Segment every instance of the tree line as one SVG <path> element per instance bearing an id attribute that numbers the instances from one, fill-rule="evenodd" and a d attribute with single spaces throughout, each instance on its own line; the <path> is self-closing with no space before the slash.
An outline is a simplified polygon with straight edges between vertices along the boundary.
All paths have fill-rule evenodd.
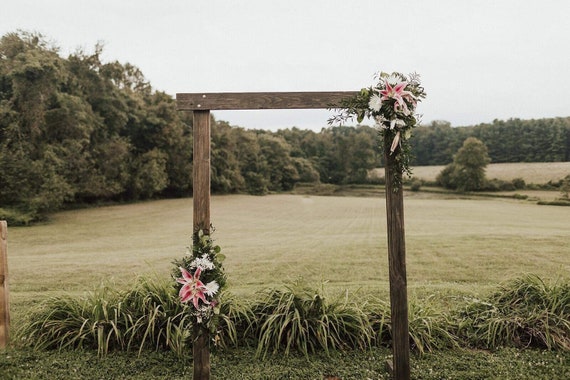
<path id="1" fill-rule="evenodd" d="M 424 166 L 435 165 L 444 165 L 453 161 L 453 156 L 467 138 L 473 137 L 483 142 L 487 148 L 492 163 L 523 162 L 557 162 L 570 161 L 570 117 L 531 120 L 511 119 L 505 121 L 500 120 L 468 127 L 452 127 L 448 121 L 434 121 L 429 125 L 416 128 L 411 143 L 415 158 L 414 165 Z"/>
<path id="2" fill-rule="evenodd" d="M 102 46 L 97 45 L 93 52 L 77 51 L 65 57 L 41 35 L 18 32 L 5 34 L 0 40 L 0 219 L 8 218 L 14 213 L 30 220 L 70 205 L 112 201 L 129 201 L 161 197 L 189 196 L 192 192 L 192 113 L 177 112 L 175 100 L 168 94 L 154 90 L 136 66 L 115 62 L 101 62 Z M 369 170 L 382 165 L 377 130 L 366 125 L 324 127 L 318 132 L 293 128 L 273 132 L 241 128 L 211 118 L 212 190 L 217 193 L 240 193 L 261 194 L 292 189 L 297 182 L 318 182 L 338 184 L 367 182 Z M 492 162 L 545 161 L 570 160 L 570 118 L 498 121 L 473 127 L 453 128 L 446 122 L 434 122 L 430 125 L 417 128 L 411 141 L 416 165 L 437 165 L 449 163 L 466 138 L 475 136 L 487 145 Z"/>

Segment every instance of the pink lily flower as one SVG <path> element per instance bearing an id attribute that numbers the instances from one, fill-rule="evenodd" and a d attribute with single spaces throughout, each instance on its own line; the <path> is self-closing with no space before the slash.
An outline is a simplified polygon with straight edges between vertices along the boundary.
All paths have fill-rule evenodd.
<path id="1" fill-rule="evenodd" d="M 407 100 L 413 103 L 415 102 L 415 98 L 411 92 L 405 90 L 405 89 L 409 82 L 401 82 L 392 87 L 386 79 L 385 84 L 385 90 L 380 90 L 380 94 L 382 95 L 381 99 L 384 100 L 394 99 L 396 101 L 394 105 L 395 112 L 398 108 L 402 108 L 405 114 L 408 114 L 409 112 L 408 108 L 404 100 Z"/>
<path id="2" fill-rule="evenodd" d="M 211 303 L 205 299 L 205 294 L 208 290 L 207 288 L 199 279 L 201 273 L 201 269 L 202 268 L 198 267 L 193 275 L 184 268 L 180 267 L 182 278 L 177 278 L 176 281 L 183 285 L 179 292 L 179 296 L 182 303 L 186 302 L 191 301 L 196 309 L 200 308 L 199 307 L 198 303 L 200 299 L 206 304 Z"/>

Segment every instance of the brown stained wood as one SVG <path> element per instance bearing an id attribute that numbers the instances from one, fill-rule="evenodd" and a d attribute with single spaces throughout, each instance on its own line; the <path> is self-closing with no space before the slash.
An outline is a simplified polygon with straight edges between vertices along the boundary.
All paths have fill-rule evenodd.
<path id="1" fill-rule="evenodd" d="M 193 348 L 193 380 L 209 380 L 211 371 L 209 343 L 209 331 L 198 325 L 193 328 L 194 335 Z"/>
<path id="2" fill-rule="evenodd" d="M 195 111 L 193 115 L 193 223 L 194 231 L 201 229 L 206 233 L 209 233 L 210 221 L 210 151 L 211 147 L 210 138 L 210 111 L 205 110 L 203 111 Z M 201 329 L 198 324 L 193 331 L 193 380 L 210 380 L 210 360 L 209 333 L 207 329 Z"/>
<path id="3" fill-rule="evenodd" d="M 210 220 L 210 112 L 206 110 L 204 111 L 195 111 L 193 117 L 193 216 L 194 230 L 198 229 L 202 229 L 209 232 Z"/>
<path id="4" fill-rule="evenodd" d="M 252 92 L 230 93 L 180 93 L 176 94 L 177 104 L 178 109 L 187 111 L 206 110 L 248 110 L 271 109 L 322 109 L 335 108 L 340 106 L 342 100 L 350 98 L 360 93 L 356 91 L 337 91 L 335 92 Z"/>
<path id="5" fill-rule="evenodd" d="M 9 332 L 10 322 L 9 303 L 8 272 L 7 247 L 7 221 L 0 221 L 0 349 L 6 348 L 9 342 Z"/>
<path id="6" fill-rule="evenodd" d="M 393 378 L 399 380 L 410 380 L 410 375 L 408 310 L 407 291 L 407 279 L 406 270 L 403 190 L 401 186 L 395 191 L 392 182 L 394 175 L 402 177 L 402 172 L 396 172 L 395 155 L 389 155 L 391 141 L 385 141 L 385 163 L 387 227 L 389 272 L 393 353 Z"/>

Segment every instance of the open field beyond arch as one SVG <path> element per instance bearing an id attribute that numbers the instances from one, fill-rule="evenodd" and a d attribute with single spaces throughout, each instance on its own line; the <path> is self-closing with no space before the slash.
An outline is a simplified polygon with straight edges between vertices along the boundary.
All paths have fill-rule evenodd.
<path id="1" fill-rule="evenodd" d="M 519 162 L 515 163 L 492 163 L 487 166 L 486 171 L 486 176 L 490 179 L 497 178 L 506 181 L 511 181 L 517 178 L 523 178 L 527 184 L 544 184 L 550 181 L 556 182 L 562 179 L 570 173 L 570 162 Z M 439 173 L 444 169 L 445 165 L 438 166 L 418 166 L 413 168 L 413 173 L 415 177 L 430 181 L 434 181 Z M 378 170 L 381 176 L 381 169 Z"/>
<path id="2" fill-rule="evenodd" d="M 262 197 L 234 195 L 212 197 L 212 221 L 217 230 L 213 235 L 227 257 L 225 264 L 232 292 L 246 296 L 264 288 L 302 277 L 310 282 L 329 281 L 327 288 L 387 293 L 388 285 L 386 248 L 385 201 L 378 198 L 334 197 L 311 197 L 292 195 L 274 195 Z M 564 207 L 542 207 L 520 201 L 493 199 L 417 199 L 412 196 L 406 200 L 408 281 L 412 296 L 436 293 L 481 293 L 505 279 L 529 272 L 548 278 L 568 276 L 570 265 L 568 242 L 570 238 L 570 213 Z M 18 325 L 18 318 L 39 295 L 90 291 L 104 281 L 118 285 L 131 284 L 137 275 L 153 273 L 169 277 L 173 260 L 181 255 L 189 244 L 192 222 L 192 199 L 177 199 L 63 212 L 55 215 L 49 224 L 25 228 L 11 228 L 9 232 L 9 262 L 14 324 Z"/>

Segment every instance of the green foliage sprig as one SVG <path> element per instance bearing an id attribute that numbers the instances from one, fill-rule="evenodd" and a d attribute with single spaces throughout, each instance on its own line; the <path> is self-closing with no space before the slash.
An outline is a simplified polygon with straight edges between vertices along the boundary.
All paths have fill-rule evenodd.
<path id="1" fill-rule="evenodd" d="M 395 190 L 401 187 L 401 173 L 405 173 L 411 176 L 410 163 L 411 151 L 409 141 L 413 128 L 419 124 L 420 116 L 415 113 L 417 103 L 427 96 L 420 82 L 419 75 L 415 73 L 407 75 L 396 72 L 389 74 L 382 71 L 378 76 L 378 81 L 376 85 L 363 89 L 356 96 L 341 103 L 340 112 L 329 120 L 329 124 L 341 124 L 356 117 L 358 124 L 366 117 L 374 119 L 375 125 L 379 132 L 382 140 L 381 149 L 388 149 L 396 168 L 392 179 Z"/>

